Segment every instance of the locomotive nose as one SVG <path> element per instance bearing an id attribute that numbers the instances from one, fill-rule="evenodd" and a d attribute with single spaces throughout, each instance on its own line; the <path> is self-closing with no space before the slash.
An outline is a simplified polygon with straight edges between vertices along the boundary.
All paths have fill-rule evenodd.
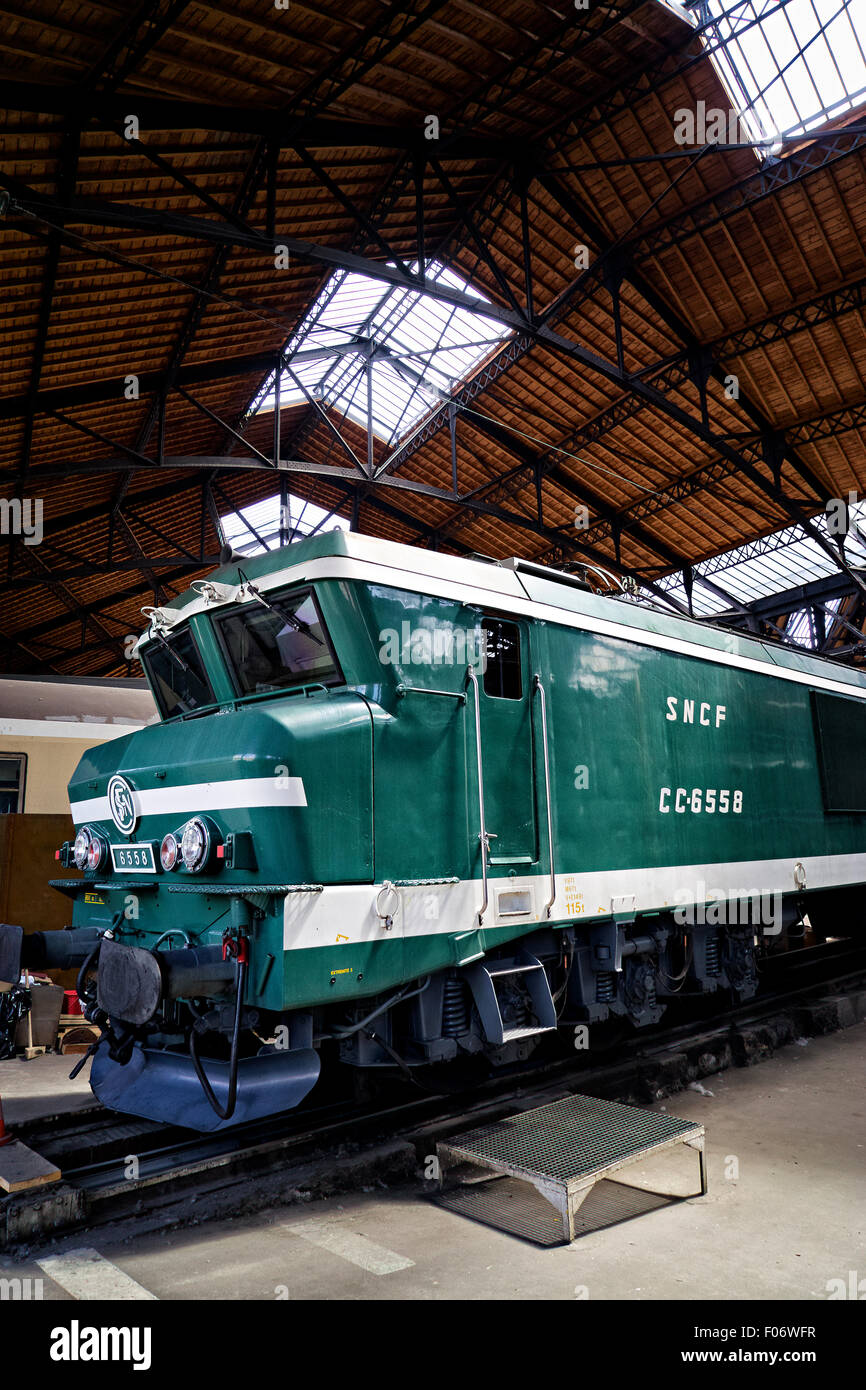
<path id="1" fill-rule="evenodd" d="M 319 1054 L 310 1047 L 274 1054 L 238 1057 L 233 1049 L 230 1061 L 198 1057 L 191 1040 L 189 1054 L 151 1047 L 139 1035 L 129 1049 L 100 1046 L 94 1056 L 90 1081 L 95 1094 L 106 1106 L 170 1123 L 179 1123 L 204 1132 L 242 1123 L 293 1108 L 306 1096 L 319 1077 Z M 102 942 L 98 964 L 98 1003 L 112 1021 L 143 1032 L 167 1001 L 202 997 L 211 1000 L 235 990 L 239 1017 L 244 990 L 239 955 L 224 959 L 222 946 L 193 947 L 163 952 L 125 945 L 106 938 Z"/>

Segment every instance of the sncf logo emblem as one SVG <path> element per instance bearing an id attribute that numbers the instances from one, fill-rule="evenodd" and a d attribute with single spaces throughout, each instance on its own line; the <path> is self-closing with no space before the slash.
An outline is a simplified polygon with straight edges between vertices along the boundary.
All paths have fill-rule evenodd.
<path id="1" fill-rule="evenodd" d="M 115 824 L 122 833 L 129 834 L 135 830 L 138 820 L 138 816 L 135 804 L 133 789 L 126 779 L 119 775 L 113 775 L 109 782 L 107 791 L 110 813 Z"/>

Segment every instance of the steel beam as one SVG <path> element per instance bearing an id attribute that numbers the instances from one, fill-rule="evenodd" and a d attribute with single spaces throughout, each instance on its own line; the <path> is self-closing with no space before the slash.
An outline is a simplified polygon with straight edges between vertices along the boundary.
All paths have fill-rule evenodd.
<path id="1" fill-rule="evenodd" d="M 723 387 L 726 383 L 726 372 L 709 354 L 674 308 L 634 265 L 630 254 L 624 258 L 617 247 L 608 240 L 603 229 L 583 202 L 555 176 L 541 172 L 538 179 L 546 190 L 573 219 L 582 232 L 589 235 L 601 251 L 602 259 L 609 261 L 615 255 L 618 269 L 668 327 L 684 343 L 687 375 L 693 374 L 696 363 L 707 363 L 701 372 L 702 416 L 700 433 L 705 437 L 710 434 L 706 400 L 703 389 L 707 376 L 713 376 Z M 821 482 L 788 441 L 782 444 L 782 454 L 820 500 L 822 493 Z M 792 515 L 789 499 L 782 493 L 778 479 L 771 485 L 744 460 L 744 469 L 753 483 Z M 774 431 L 773 424 L 753 401 L 741 391 L 736 403 L 765 436 Z M 617 331 L 619 363 L 622 362 L 621 333 Z M 613 313 L 617 321 L 618 294 L 613 294 Z M 659 380 L 654 378 L 652 384 L 657 387 Z"/>
<path id="2" fill-rule="evenodd" d="M 828 606 L 831 602 L 852 598 L 858 599 L 858 608 L 862 606 L 862 594 L 846 575 L 836 574 L 818 579 L 755 600 L 737 611 L 718 614 L 708 621 L 725 626 L 742 627 L 751 619 L 757 619 L 774 631 L 778 637 L 785 638 L 786 630 L 778 627 L 779 620 L 786 618 L 790 627 L 790 620 L 801 613 L 808 614 L 815 633 L 815 647 L 837 654 L 848 654 L 864 647 L 863 629 L 851 621 L 849 615 L 835 611 Z M 850 633 L 857 639 L 854 644 L 838 649 L 829 645 L 840 635 L 840 628 Z"/>
<path id="3" fill-rule="evenodd" d="M 396 11 L 389 10 L 383 20 L 377 19 L 360 34 L 350 55 L 340 55 L 322 72 L 309 81 L 294 98 L 290 108 L 283 108 L 276 117 L 286 123 L 288 136 L 297 137 L 303 132 L 306 122 L 328 108 L 346 90 L 356 83 L 363 74 L 378 63 L 443 4 L 446 0 L 411 0 L 408 5 Z M 232 218 L 245 220 L 267 171 L 270 153 L 269 138 L 263 137 L 258 140 L 232 208 Z M 203 297 L 198 297 L 188 314 L 171 355 L 162 388 L 163 396 L 173 386 L 185 354 L 200 324 L 204 306 Z M 219 282 L 234 243 L 229 239 L 218 246 L 205 273 L 201 288 L 211 292 Z M 136 442 L 136 448 L 146 447 L 153 427 L 154 418 L 152 409 Z M 273 242 L 264 237 L 268 251 L 273 254 Z"/>
<path id="4" fill-rule="evenodd" d="M 122 642 L 105 627 L 98 617 L 95 611 L 86 611 L 75 596 L 65 585 L 54 578 L 48 565 L 33 549 L 22 545 L 17 550 L 25 564 L 38 574 L 45 585 L 76 619 L 80 619 L 83 629 L 89 624 L 119 651 L 125 661 L 125 652 Z M 32 639 L 32 629 L 13 633 L 10 639 L 16 643 L 28 644 Z M 70 620 L 68 616 L 59 620 L 59 624 L 67 628 Z"/>
<path id="5" fill-rule="evenodd" d="M 273 351 L 251 354 L 184 365 L 177 373 L 176 384 L 185 387 L 226 380 L 239 379 L 272 370 L 275 361 Z M 66 388 L 52 388 L 38 392 L 35 398 L 36 412 L 62 411 L 67 408 L 122 401 L 124 382 L 123 377 L 113 377 Z M 301 364 L 307 361 L 323 359 L 359 351 L 359 344 L 351 343 L 327 348 L 302 349 L 281 360 Z M 26 393 L 15 396 L 0 397 L 0 420 L 20 418 L 26 415 L 29 398 Z M 138 373 L 140 397 L 159 392 L 164 377 L 163 372 Z"/>
<path id="6" fill-rule="evenodd" d="M 866 136 L 853 134 L 843 142 L 833 142 L 821 148 L 819 139 L 807 143 L 804 149 L 781 161 L 770 175 L 765 168 L 732 186 L 730 193 L 737 207 L 744 208 L 784 186 L 792 186 L 832 161 L 866 147 Z M 716 199 L 708 198 L 685 212 L 678 212 L 649 231 L 623 241 L 617 250 L 626 262 L 650 258 L 661 249 L 661 242 L 655 239 L 663 233 L 675 239 L 688 231 L 704 230 L 729 214 L 721 211 L 722 194 Z M 487 364 L 483 372 L 457 394 L 458 403 L 471 399 L 496 380 L 534 346 L 535 338 L 526 331 L 504 346 Z M 544 322 L 552 324 L 589 293 L 594 293 L 600 284 L 601 264 L 597 262 L 595 266 L 571 282 L 545 311 Z M 430 420 L 395 452 L 389 461 L 389 467 L 398 468 L 446 424 L 446 419 L 441 414 Z"/>
<path id="7" fill-rule="evenodd" d="M 44 361 L 62 243 L 62 233 L 54 230 L 49 237 L 44 266 L 40 308 L 31 362 L 31 377 L 27 400 L 24 429 L 19 460 L 19 471 L 24 472 L 29 466 L 40 379 Z M 58 159 L 57 196 L 61 203 L 72 197 L 76 183 L 81 133 L 80 126 L 76 120 L 70 119 L 64 131 Z"/>
<path id="8" fill-rule="evenodd" d="M 86 110 L 86 103 L 95 99 L 110 100 L 113 93 L 131 74 L 147 54 L 165 35 L 189 4 L 189 0 L 141 0 L 110 42 L 107 48 L 72 89 L 60 89 L 72 104 L 72 111 Z"/>
<path id="9" fill-rule="evenodd" d="M 404 124 L 393 125 L 320 116 L 303 122 L 303 134 L 295 139 L 288 131 L 282 110 L 261 107 L 223 106 L 218 104 L 158 98 L 136 93 L 134 98 L 91 92 L 83 94 L 75 87 L 25 82 L 4 81 L 0 98 L 0 110 L 62 115 L 86 113 L 108 124 L 122 121 L 133 107 L 142 127 L 152 132 L 169 134 L 182 131 L 219 132 L 266 138 L 278 149 L 293 149 L 301 137 L 306 147 L 323 150 L 370 148 L 394 150 L 420 151 L 429 146 L 420 127 L 417 131 Z M 507 158 L 516 149 L 513 141 L 469 134 L 457 137 L 449 149 L 455 159 Z"/>

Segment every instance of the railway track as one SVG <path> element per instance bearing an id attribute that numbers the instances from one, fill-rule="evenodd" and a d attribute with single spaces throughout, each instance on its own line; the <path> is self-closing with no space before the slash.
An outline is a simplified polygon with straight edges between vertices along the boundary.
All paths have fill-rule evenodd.
<path id="1" fill-rule="evenodd" d="M 866 947 L 842 939 L 768 958 L 763 964 L 766 994 L 705 1020 L 660 1025 L 608 1047 L 504 1069 L 476 1089 L 453 1092 L 391 1088 L 394 1097 L 347 1109 L 346 1096 L 207 1137 L 145 1120 L 121 1119 L 100 1107 L 32 1121 L 17 1128 L 18 1137 L 62 1168 L 63 1180 L 54 1187 L 6 1197 L 0 1204 L 0 1248 L 14 1251 L 78 1230 L 112 1227 L 112 1235 L 182 1224 L 369 1184 L 411 1177 L 438 1138 L 574 1092 L 647 1104 L 732 1065 L 750 1064 L 802 1033 L 828 1032 L 866 1013 Z"/>

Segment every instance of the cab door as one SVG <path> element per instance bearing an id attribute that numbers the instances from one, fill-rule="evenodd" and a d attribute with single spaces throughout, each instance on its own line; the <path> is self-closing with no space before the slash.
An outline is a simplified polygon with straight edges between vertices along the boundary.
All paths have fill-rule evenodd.
<path id="1" fill-rule="evenodd" d="M 486 821 L 490 839 L 489 863 L 494 875 L 537 862 L 538 842 L 532 719 L 532 674 L 530 670 L 528 633 L 522 622 L 485 614 L 481 616 L 482 644 L 482 670 L 478 675 Z"/>

